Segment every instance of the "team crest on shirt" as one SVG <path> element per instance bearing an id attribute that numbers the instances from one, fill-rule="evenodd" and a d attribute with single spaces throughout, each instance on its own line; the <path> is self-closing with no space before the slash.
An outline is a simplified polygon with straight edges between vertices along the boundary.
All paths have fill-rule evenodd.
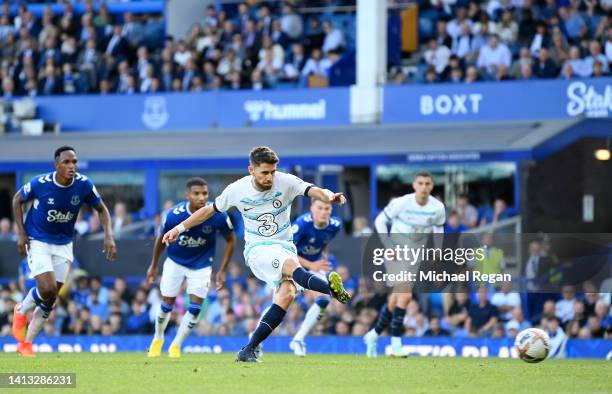
<path id="1" fill-rule="evenodd" d="M 48 205 L 54 205 L 54 198 L 48 198 Z"/>
<path id="2" fill-rule="evenodd" d="M 272 262 L 273 269 L 274 268 L 278 268 L 280 264 L 280 261 L 278 259 L 274 259 Z"/>
<path id="3" fill-rule="evenodd" d="M 80 201 L 80 199 L 78 195 L 73 195 L 70 201 L 71 205 L 75 206 L 79 205 Z"/>
<path id="4" fill-rule="evenodd" d="M 214 231 L 213 230 L 212 226 L 210 226 L 206 225 L 208 226 L 203 226 L 202 231 L 202 232 L 206 234 L 210 234 Z"/>
<path id="5" fill-rule="evenodd" d="M 278 209 L 279 208 L 282 206 L 282 202 L 280 200 L 276 199 L 272 202 L 273 207 Z"/>

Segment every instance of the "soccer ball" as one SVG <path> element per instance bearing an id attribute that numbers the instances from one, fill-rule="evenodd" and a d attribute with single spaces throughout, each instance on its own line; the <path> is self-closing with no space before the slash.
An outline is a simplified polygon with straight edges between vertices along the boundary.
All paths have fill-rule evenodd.
<path id="1" fill-rule="evenodd" d="M 529 328 L 520 332 L 516 337 L 514 345 L 518 352 L 519 358 L 524 361 L 530 363 L 537 363 L 542 361 L 547 358 L 551 348 L 549 335 L 544 331 L 537 328 Z"/>

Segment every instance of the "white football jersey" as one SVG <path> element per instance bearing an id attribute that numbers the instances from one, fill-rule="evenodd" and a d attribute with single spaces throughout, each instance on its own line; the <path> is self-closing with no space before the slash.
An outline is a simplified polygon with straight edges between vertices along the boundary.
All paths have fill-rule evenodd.
<path id="1" fill-rule="evenodd" d="M 293 175 L 277 171 L 275 175 L 272 188 L 265 191 L 258 191 L 253 184 L 253 177 L 249 175 L 242 178 L 227 186 L 225 190 L 215 199 L 214 205 L 217 210 L 223 212 L 234 206 L 239 210 L 243 217 L 245 230 L 245 255 L 249 249 L 257 244 L 280 243 L 294 251 L 293 236 L 290 218 L 291 205 L 296 196 L 305 195 L 306 190 L 312 185 Z"/>
<path id="2" fill-rule="evenodd" d="M 417 234 L 428 234 L 432 233 L 435 226 L 443 226 L 445 222 L 445 209 L 444 204 L 434 197 L 429 195 L 427 203 L 423 206 L 417 203 L 415 197 L 415 193 L 411 193 L 391 200 L 384 210 L 384 213 L 391 222 L 391 234 L 398 234 L 409 235 L 410 239 L 419 240 L 426 237 L 421 237 Z"/>

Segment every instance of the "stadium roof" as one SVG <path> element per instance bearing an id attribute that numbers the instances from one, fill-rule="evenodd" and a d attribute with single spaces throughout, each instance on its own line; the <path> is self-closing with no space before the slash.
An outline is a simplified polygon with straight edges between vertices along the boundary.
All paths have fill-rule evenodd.
<path id="1" fill-rule="evenodd" d="M 279 152 L 281 157 L 387 155 L 427 152 L 503 152 L 528 151 L 559 134 L 578 123 L 580 119 L 569 120 L 524 121 L 497 123 L 477 123 L 417 125 L 361 125 L 312 128 L 232 129 L 212 129 L 188 132 L 65 133 L 41 135 L 36 137 L 8 134 L 0 137 L 0 162 L 32 162 L 49 161 L 50 151 L 61 145 L 71 145 L 77 149 L 80 157 L 92 160 L 214 159 L 221 158 L 245 158 L 248 151 L 255 145 L 269 145 Z"/>

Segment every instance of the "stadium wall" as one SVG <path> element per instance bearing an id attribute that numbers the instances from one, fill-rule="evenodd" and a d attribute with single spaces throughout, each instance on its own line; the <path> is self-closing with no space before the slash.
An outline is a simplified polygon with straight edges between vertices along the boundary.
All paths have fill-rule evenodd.
<path id="1" fill-rule="evenodd" d="M 420 338 L 403 338 L 404 348 L 411 356 L 470 357 L 484 357 L 517 358 L 512 339 L 462 338 L 442 338 L 422 337 Z M 144 357 L 151 340 L 150 336 L 133 335 L 135 336 L 85 336 L 39 337 L 34 345 L 35 352 L 88 352 L 97 353 L 120 352 L 142 352 Z M 322 336 L 308 337 L 308 353 L 333 354 L 365 354 L 366 349 L 362 337 Z M 183 353 L 209 353 L 236 352 L 248 341 L 248 337 L 214 336 L 190 336 L 184 342 Z M 565 357 L 573 358 L 612 359 L 612 340 L 568 340 L 565 349 Z M 265 342 L 264 352 L 288 352 L 291 337 L 271 336 Z M 0 348 L 3 352 L 12 353 L 16 351 L 16 344 L 13 338 L 0 337 Z M 390 347 L 390 337 L 381 337 L 379 344 L 387 351 Z"/>
<path id="2" fill-rule="evenodd" d="M 74 96 L 38 97 L 34 99 L 38 106 L 39 116 L 46 121 L 58 122 L 64 132 L 122 131 L 127 132 L 158 130 L 203 130 L 210 128 L 325 126 L 351 124 L 350 89 L 339 87 L 324 89 L 302 89 L 288 90 L 187 93 L 144 95 Z M 609 118 L 612 114 L 612 77 L 574 81 L 552 81 L 485 83 L 470 85 L 442 84 L 432 86 L 418 85 L 384 88 L 383 124 L 441 123 L 450 122 L 481 122 L 584 118 Z M 526 88 L 531 94 L 524 95 Z M 108 116 L 119 113 L 123 116 Z"/>

